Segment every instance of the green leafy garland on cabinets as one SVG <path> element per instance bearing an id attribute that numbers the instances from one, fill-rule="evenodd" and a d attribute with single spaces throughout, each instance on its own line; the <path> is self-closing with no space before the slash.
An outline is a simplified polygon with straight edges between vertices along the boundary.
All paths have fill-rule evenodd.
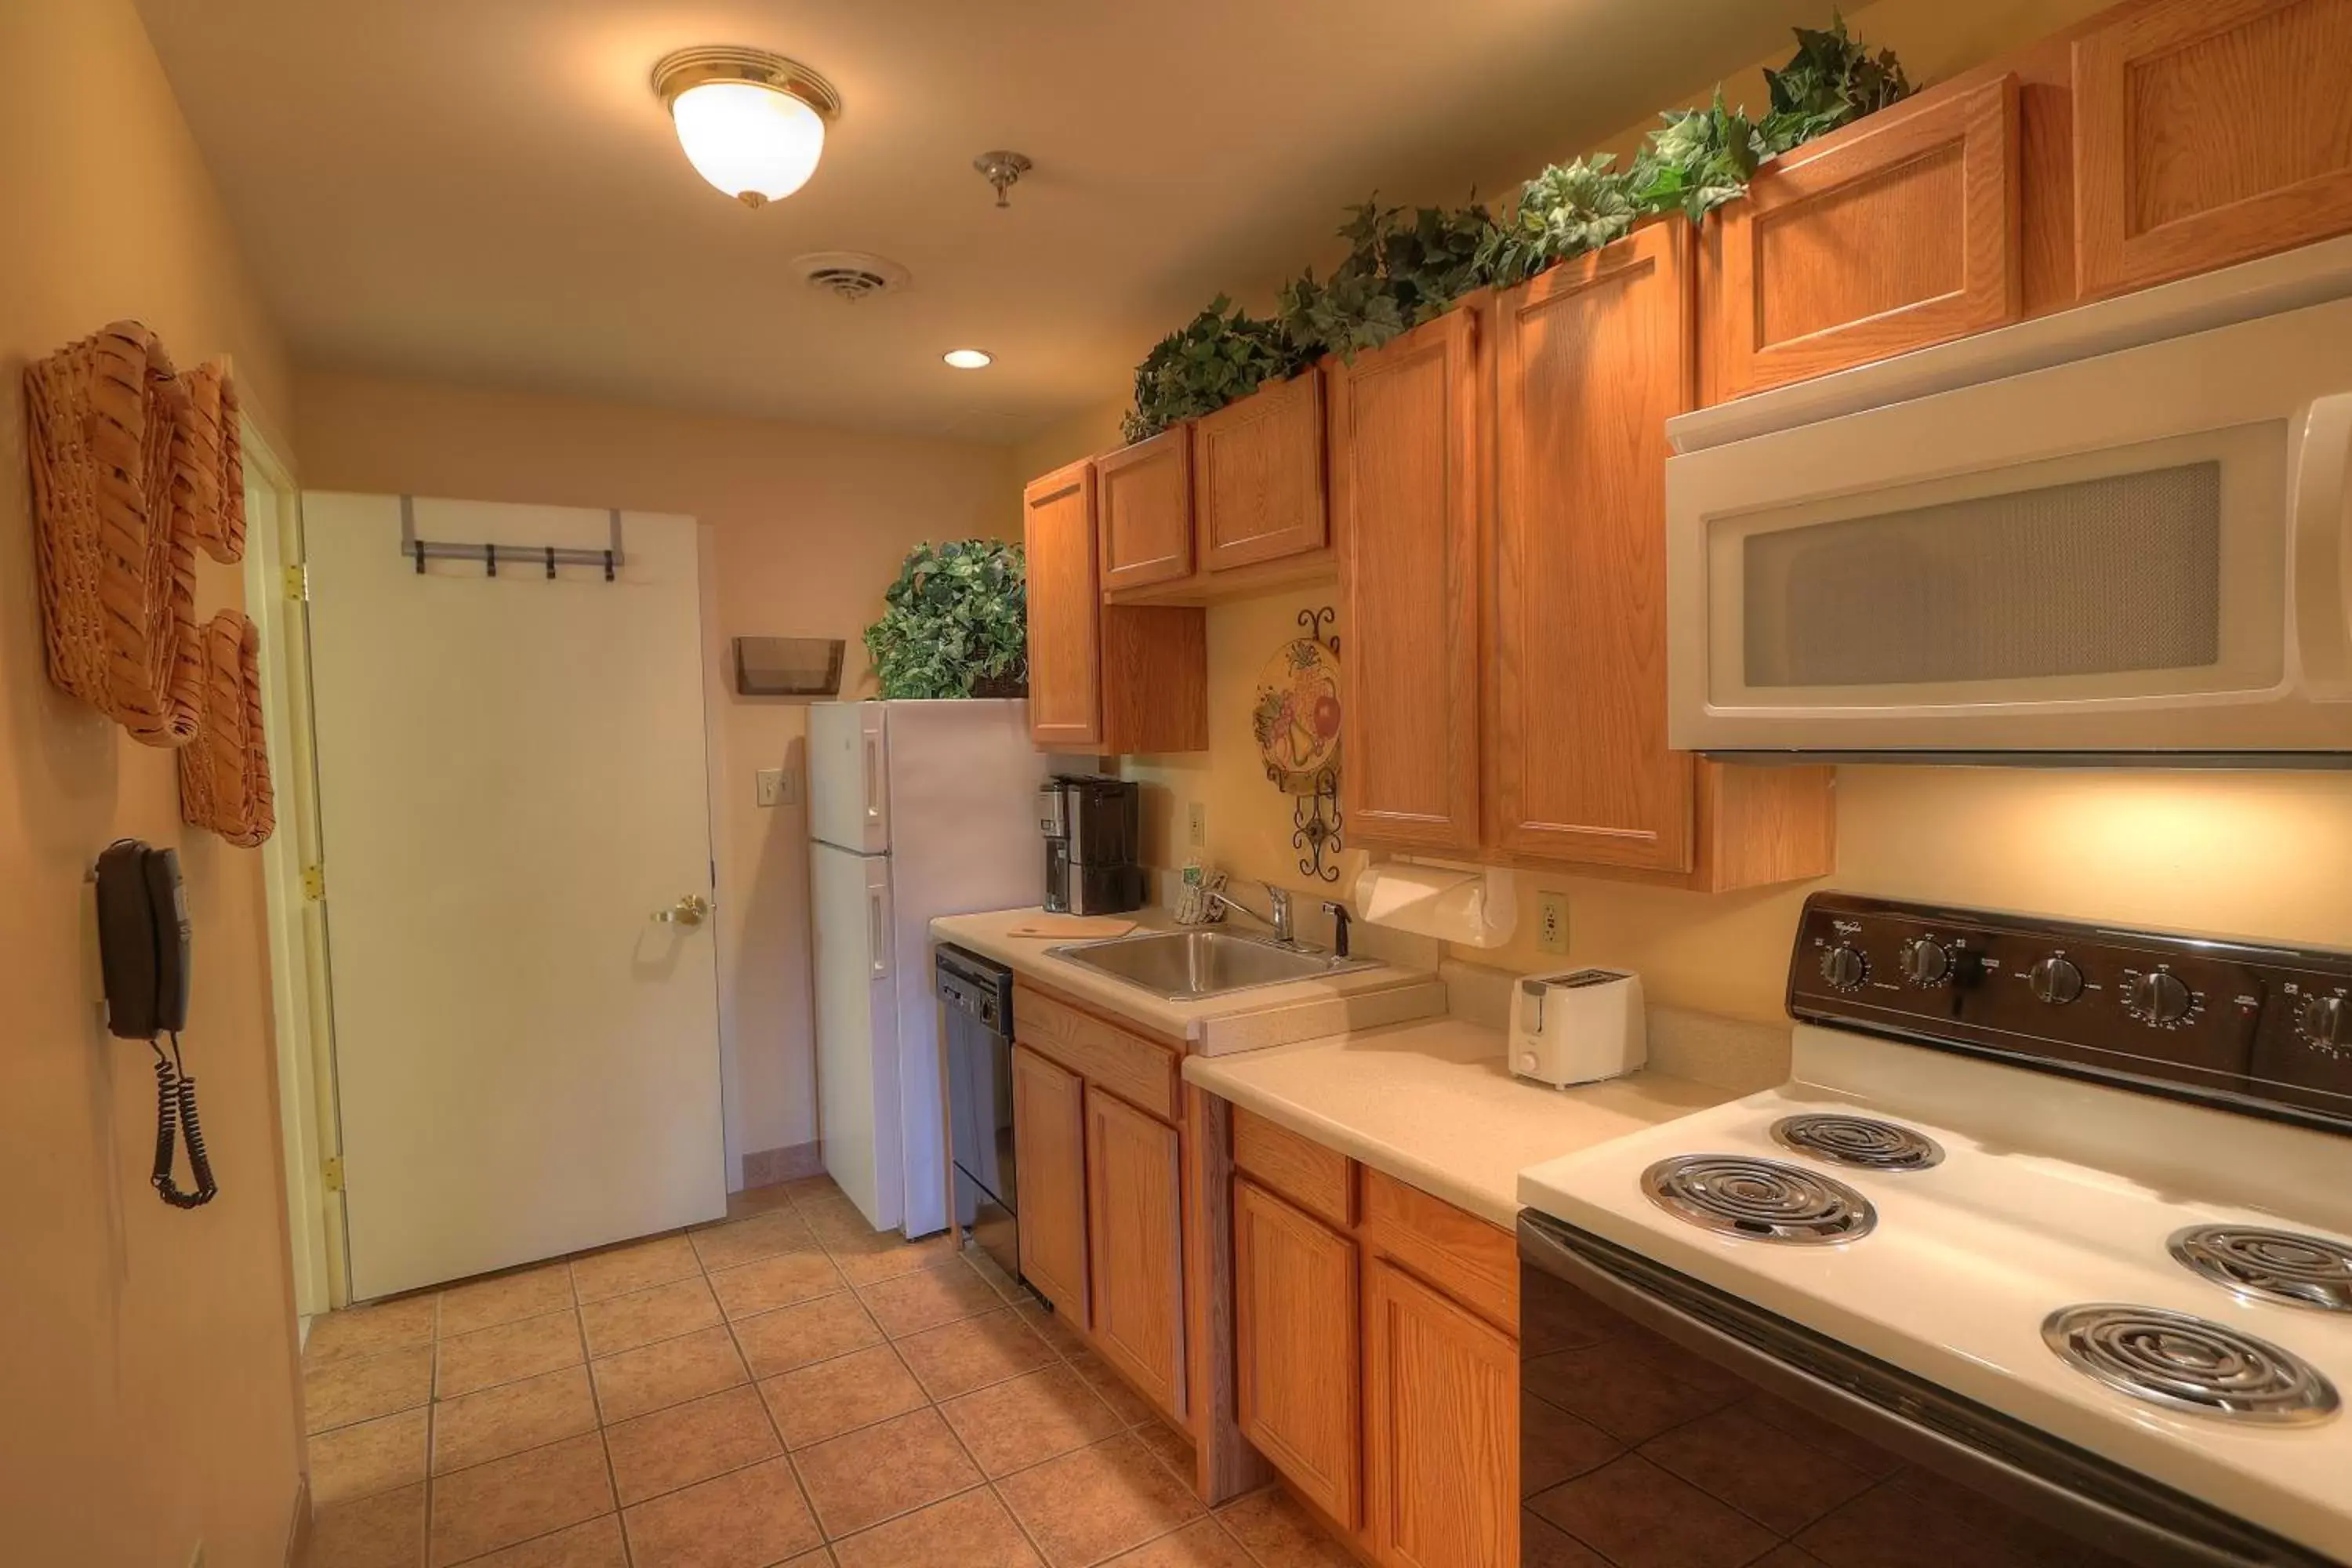
<path id="1" fill-rule="evenodd" d="M 1352 208 L 1339 232 L 1351 248 L 1326 279 L 1310 269 L 1280 287 L 1274 321 L 1248 317 L 1222 295 L 1192 321 L 1158 344 L 1136 372 L 1134 405 L 1121 420 L 1125 439 L 1136 441 L 1247 395 L 1266 382 L 1286 379 L 1328 352 L 1349 359 L 1430 319 L 1477 287 L 1516 285 L 1551 266 L 1621 238 L 1643 217 L 1679 210 L 1695 222 L 1739 195 L 1762 162 L 1908 97 L 1915 90 L 1892 50 L 1870 51 L 1835 15 L 1828 30 L 1795 29 L 1798 51 L 1780 70 L 1765 70 L 1769 107 L 1759 120 L 1726 105 L 1720 88 L 1707 108 L 1668 112 L 1640 152 L 1623 164 L 1604 153 L 1549 167 L 1524 184 L 1507 218 L 1474 200 L 1458 209 L 1381 207 L 1375 199 Z"/>

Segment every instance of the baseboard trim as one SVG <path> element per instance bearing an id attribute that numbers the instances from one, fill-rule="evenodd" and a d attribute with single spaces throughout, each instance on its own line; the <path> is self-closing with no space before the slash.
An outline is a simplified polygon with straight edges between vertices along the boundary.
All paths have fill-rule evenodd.
<path id="1" fill-rule="evenodd" d="M 821 1141 L 746 1153 L 740 1159 L 741 1184 L 745 1189 L 819 1175 L 824 1171 Z"/>
<path id="2" fill-rule="evenodd" d="M 284 1560 L 284 1568 L 299 1568 L 308 1554 L 313 1523 L 308 1472 L 299 1473 Z"/>

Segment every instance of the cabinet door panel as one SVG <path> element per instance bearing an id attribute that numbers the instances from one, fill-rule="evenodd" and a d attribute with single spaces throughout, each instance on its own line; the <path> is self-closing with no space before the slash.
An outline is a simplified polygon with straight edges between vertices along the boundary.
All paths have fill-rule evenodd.
<path id="1" fill-rule="evenodd" d="M 2075 41 L 2073 56 L 2077 282 L 2085 299 L 2150 285 L 2352 231 L 2352 0 L 2176 0 L 2170 5 L 2137 7 Z"/>
<path id="2" fill-rule="evenodd" d="M 1370 1523 L 1376 1553 L 1391 1568 L 1488 1568 L 1518 1563 L 1518 1356 L 1510 1338 L 1377 1256 L 1365 1263 L 1365 1386 Z"/>
<path id="3" fill-rule="evenodd" d="M 1345 760 L 1340 788 L 1351 843 L 1443 848 L 1472 848 L 1478 843 L 1478 662 L 1479 458 L 1473 311 L 1458 309 L 1330 373 L 1330 416 L 1333 513 L 1340 546 L 1348 652 L 1342 662 Z"/>
<path id="4" fill-rule="evenodd" d="M 1292 380 L 1268 386 L 1198 421 L 1194 429 L 1199 554 L 1203 571 L 1222 571 L 1321 548 L 1328 537 L 1324 465 L 1324 415 L 1320 371 L 1311 369 Z"/>
<path id="5" fill-rule="evenodd" d="M 1511 291 L 1498 301 L 1496 379 L 1495 838 L 1502 848 L 1561 860 L 1681 872 L 1693 865 L 1693 760 L 1666 747 L 1664 420 L 1689 407 L 1691 370 L 1686 303 L 1689 228 L 1678 219 L 1654 224 Z"/>
<path id="6" fill-rule="evenodd" d="M 1359 1321 L 1357 1248 L 1353 1242 L 1246 1181 L 1234 1187 L 1235 1355 L 1241 1428 L 1253 1443 L 1332 1519 L 1351 1530 L 1356 1524 L 1360 1458 Z"/>
<path id="7" fill-rule="evenodd" d="M 1852 131 L 1781 156 L 1758 173 L 1745 197 L 1724 208 L 1720 272 L 1721 395 L 1734 396 L 1884 358 L 1996 326 L 2017 318 L 2021 298 L 2018 89 L 2014 77 L 2005 76 L 1962 94 L 1926 97 L 1872 116 Z"/>
<path id="8" fill-rule="evenodd" d="M 1031 731 L 1037 746 L 1077 751 L 1097 745 L 1101 740 L 1100 665 L 1102 609 L 1097 574 L 1094 473 L 1092 464 L 1082 460 L 1034 481 L 1024 490 L 1024 536 L 1028 577 L 1027 626 L 1029 653 Z"/>
<path id="9" fill-rule="evenodd" d="M 1192 570 L 1192 498 L 1190 427 L 1181 424 L 1156 436 L 1096 459 L 1103 589 L 1136 587 L 1186 577 Z"/>
<path id="10" fill-rule="evenodd" d="M 1088 1322 L 1086 1138 L 1082 1080 L 1027 1048 L 1016 1046 L 1011 1056 L 1020 1215 L 1018 1247 L 1022 1274 L 1065 1315 L 1083 1327 Z"/>
<path id="11" fill-rule="evenodd" d="M 1088 1238 L 1093 1295 L 1092 1330 L 1097 1352 L 1165 1411 L 1181 1421 L 1186 1413 L 1181 1210 L 1181 1150 L 1176 1131 L 1090 1086 L 1087 1092 L 1086 1149 Z"/>

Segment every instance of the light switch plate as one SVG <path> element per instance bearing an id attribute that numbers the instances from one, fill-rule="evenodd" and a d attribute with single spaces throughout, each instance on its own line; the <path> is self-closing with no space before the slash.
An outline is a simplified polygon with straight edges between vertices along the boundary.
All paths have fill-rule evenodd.
<path id="1" fill-rule="evenodd" d="M 1569 918 L 1567 894 L 1554 891 L 1539 891 L 1538 897 L 1537 939 L 1539 949 L 1548 953 L 1564 955 L 1568 950 Z"/>
<path id="2" fill-rule="evenodd" d="M 755 773 L 756 805 L 762 808 L 774 807 L 786 800 L 786 770 L 782 768 L 761 769 Z"/>

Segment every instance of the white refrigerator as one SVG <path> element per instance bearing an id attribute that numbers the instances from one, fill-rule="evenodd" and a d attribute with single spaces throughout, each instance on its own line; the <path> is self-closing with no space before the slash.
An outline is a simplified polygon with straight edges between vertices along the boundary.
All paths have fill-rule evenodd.
<path id="1" fill-rule="evenodd" d="M 920 1237 L 947 1227 L 949 1162 L 929 921 L 939 915 L 1033 906 L 1043 900 L 1044 868 L 1035 803 L 1047 760 L 1031 742 L 1025 700 L 817 702 L 809 710 L 808 752 L 820 1134 L 826 1169 L 875 1227 Z"/>

